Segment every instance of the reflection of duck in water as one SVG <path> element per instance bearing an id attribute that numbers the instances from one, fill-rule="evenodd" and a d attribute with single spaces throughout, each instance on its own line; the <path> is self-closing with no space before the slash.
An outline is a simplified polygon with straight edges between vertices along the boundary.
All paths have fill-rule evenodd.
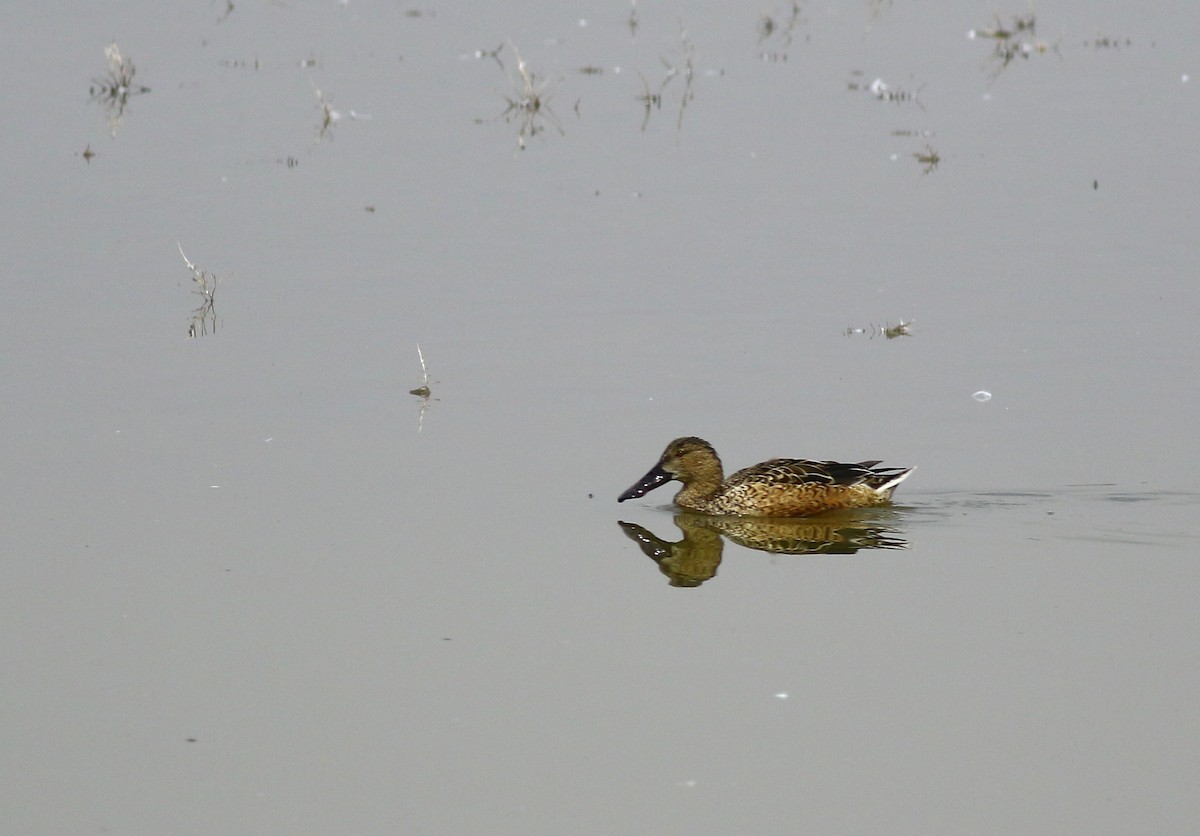
<path id="1" fill-rule="evenodd" d="M 673 500 L 679 507 L 704 514 L 732 515 L 762 517 L 802 517 L 839 509 L 886 505 L 897 485 L 911 473 L 912 468 L 875 468 L 879 461 L 867 461 L 850 464 L 827 461 L 819 462 L 797 459 L 773 459 L 738 471 L 728 478 L 724 478 L 722 465 L 713 447 L 706 441 L 693 437 L 683 437 L 670 442 L 655 466 L 639 481 L 618 497 L 618 502 L 640 497 L 671 480 L 678 480 L 684 485 Z"/>
<path id="2" fill-rule="evenodd" d="M 662 573 L 668 577 L 671 586 L 682 587 L 697 587 L 714 576 L 722 559 L 723 543 L 719 534 L 711 530 L 684 524 L 676 516 L 676 523 L 684 532 L 684 538 L 676 543 L 658 537 L 640 525 L 619 521 L 619 525 L 627 536 L 639 544 L 644 554 L 654 560 Z"/>
<path id="3" fill-rule="evenodd" d="M 745 547 L 777 554 L 810 555 L 833 554 L 852 554 L 861 549 L 902 549 L 907 547 L 906 541 L 895 536 L 895 531 L 885 526 L 869 524 L 859 520 L 841 520 L 818 524 L 799 519 L 752 519 L 680 514 L 673 519 L 684 535 L 678 542 L 668 541 L 633 523 L 618 522 L 626 535 L 638 543 L 645 554 L 656 562 L 673 586 L 694 587 L 715 576 L 723 554 L 723 535 Z"/>

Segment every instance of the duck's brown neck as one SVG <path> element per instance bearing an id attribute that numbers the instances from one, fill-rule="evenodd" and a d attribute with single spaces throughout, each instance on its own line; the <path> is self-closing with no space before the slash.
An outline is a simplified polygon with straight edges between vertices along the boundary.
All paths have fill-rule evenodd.
<path id="1" fill-rule="evenodd" d="M 683 508 L 701 509 L 719 493 L 724 481 L 722 465 L 719 459 L 714 456 L 710 459 L 689 470 L 687 480 L 683 482 L 683 487 L 675 497 L 675 503 Z"/>

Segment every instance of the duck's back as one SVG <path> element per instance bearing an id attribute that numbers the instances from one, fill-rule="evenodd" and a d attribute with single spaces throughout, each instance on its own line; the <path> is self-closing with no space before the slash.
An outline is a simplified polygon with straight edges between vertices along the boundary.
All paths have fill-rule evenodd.
<path id="1" fill-rule="evenodd" d="M 879 460 L 854 463 L 844 463 L 829 461 L 820 462 L 801 459 L 777 458 L 744 468 L 731 475 L 726 481 L 726 486 L 744 483 L 759 483 L 777 485 L 797 485 L 818 484 L 851 486 L 867 482 L 875 473 L 871 468 L 879 464 Z"/>
<path id="2" fill-rule="evenodd" d="M 818 462 L 800 459 L 773 459 L 737 471 L 726 480 L 717 496 L 712 499 L 708 513 L 782 517 L 805 516 L 826 511 L 883 504 L 889 500 L 893 488 L 908 474 L 904 468 L 872 469 L 879 461 L 844 463 L 829 461 Z"/>

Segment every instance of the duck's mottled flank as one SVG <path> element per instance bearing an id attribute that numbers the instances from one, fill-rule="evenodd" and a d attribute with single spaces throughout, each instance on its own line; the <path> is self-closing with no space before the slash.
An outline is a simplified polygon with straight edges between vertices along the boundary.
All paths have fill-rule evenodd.
<path id="1" fill-rule="evenodd" d="M 653 468 L 618 498 L 619 502 L 640 497 L 671 480 L 678 480 L 683 486 L 675 498 L 675 505 L 704 514 L 770 517 L 802 517 L 834 510 L 887 504 L 896 486 L 910 474 L 913 468 L 877 468 L 879 461 L 848 463 L 794 459 L 773 459 L 742 469 L 725 479 L 721 462 L 711 444 L 697 437 L 682 437 L 671 442 Z"/>

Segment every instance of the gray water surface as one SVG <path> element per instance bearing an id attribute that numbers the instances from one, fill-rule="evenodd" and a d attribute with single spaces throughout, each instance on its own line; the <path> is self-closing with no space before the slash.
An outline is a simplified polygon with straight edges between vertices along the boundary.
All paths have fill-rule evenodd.
<path id="1" fill-rule="evenodd" d="M 1191 833 L 1198 827 L 1200 492 L 1196 487 L 1197 159 L 1200 6 L 1190 3 L 984 3 L 834 2 L 821 5 L 346 3 L 65 4 L 0 10 L 0 55 L 7 75 L 0 367 L 4 445 L 0 806 L 8 833 Z M 677 527 L 669 488 L 618 506 L 615 499 L 680 434 L 708 438 L 731 470 L 777 455 L 918 466 L 891 507 L 782 533 Z M 754 537 L 838 546 L 764 551 Z"/>

